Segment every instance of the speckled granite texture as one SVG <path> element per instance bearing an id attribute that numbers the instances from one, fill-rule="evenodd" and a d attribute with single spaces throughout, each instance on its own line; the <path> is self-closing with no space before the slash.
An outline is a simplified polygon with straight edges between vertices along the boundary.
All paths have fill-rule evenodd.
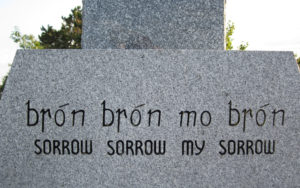
<path id="1" fill-rule="evenodd" d="M 122 48 L 131 49 L 197 49 L 224 50 L 224 0 L 150 0 L 83 0 L 83 25 L 82 46 L 86 49 L 118 49 Z"/>
<path id="2" fill-rule="evenodd" d="M 251 52 L 184 50 L 47 50 L 25 51 L 19 50 L 14 60 L 1 103 L 0 120 L 0 187 L 191 187 L 299 187 L 300 183 L 299 170 L 299 142 L 300 77 L 292 52 Z M 180 111 L 197 111 L 196 125 L 187 127 L 184 122 L 180 127 Z M 199 149 L 194 148 L 193 156 L 190 148 L 188 156 L 186 149 L 182 155 L 182 140 L 190 140 L 201 149 L 205 140 L 205 146 L 199 155 Z M 85 142 L 81 145 L 80 140 L 92 141 L 92 154 L 77 154 L 78 147 L 83 148 Z M 155 155 L 152 147 L 155 141 L 166 142 L 164 155 Z M 269 140 L 277 145 L 273 154 L 266 154 L 264 143 Z M 153 114 L 149 127 L 149 110 L 159 110 L 161 110 L 160 126 L 157 126 L 158 114 Z M 111 112 L 114 112 L 114 121 L 111 126 L 103 127 L 103 109 L 105 109 L 105 124 L 109 125 L 112 120 Z M 147 144 L 148 150 L 132 149 L 133 145 L 137 148 L 138 143 Z M 284 110 L 285 116 L 283 126 L 281 112 L 274 119 L 273 112 Z M 248 152 L 245 148 L 247 141 L 255 143 Z M 236 109 L 240 114 L 240 123 L 235 126 L 229 126 L 229 122 L 235 123 L 239 120 Z M 84 126 L 82 126 L 82 113 L 78 110 L 85 110 Z M 74 109 L 77 113 L 73 127 L 72 121 Z M 243 109 L 251 109 L 252 118 L 249 112 L 244 115 Z M 41 128 L 44 116 L 44 129 Z"/>

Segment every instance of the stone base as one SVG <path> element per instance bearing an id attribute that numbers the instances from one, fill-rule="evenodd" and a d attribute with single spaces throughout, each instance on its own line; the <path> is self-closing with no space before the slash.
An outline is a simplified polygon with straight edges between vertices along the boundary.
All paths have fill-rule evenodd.
<path id="1" fill-rule="evenodd" d="M 1 102 L 0 161 L 0 187 L 295 187 L 299 186 L 299 163 L 300 81 L 296 63 L 291 52 L 248 52 L 226 51 L 175 50 L 19 50 L 14 61 Z"/>

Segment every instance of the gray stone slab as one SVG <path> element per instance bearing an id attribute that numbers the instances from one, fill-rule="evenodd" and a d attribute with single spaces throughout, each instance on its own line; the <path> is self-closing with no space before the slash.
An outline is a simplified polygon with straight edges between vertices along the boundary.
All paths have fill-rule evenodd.
<path id="1" fill-rule="evenodd" d="M 27 51 L 19 50 L 14 61 L 1 102 L 0 125 L 0 187 L 281 187 L 300 187 L 299 153 L 300 91 L 299 73 L 292 52 L 243 52 L 184 50 L 31 50 Z M 81 140 L 92 141 L 92 154 L 77 153 L 77 148 L 85 148 L 85 143 L 81 145 Z M 193 111 L 197 113 L 195 127 L 191 113 L 189 127 L 186 121 L 187 117 L 185 113 L 180 127 L 181 117 L 180 112 Z M 158 147 L 152 150 L 161 140 L 161 155 L 157 155 Z M 111 109 L 114 115 L 112 126 L 103 126 L 103 122 L 108 125 L 112 119 Z M 187 143 L 194 146 L 192 155 L 191 147 L 187 151 Z M 161 114 L 160 126 L 158 126 L 159 112 L 154 110 L 160 110 Z M 82 115 L 84 110 L 84 126 L 82 126 Z M 149 127 L 149 110 L 152 114 Z"/>
<path id="2" fill-rule="evenodd" d="M 155 48 L 164 49 L 205 49 L 224 50 L 224 0 L 155 0 L 150 1 L 146 0 L 83 0 L 83 25 L 82 46 L 86 49 L 118 49 L 122 48 L 133 49 L 151 49 Z"/>

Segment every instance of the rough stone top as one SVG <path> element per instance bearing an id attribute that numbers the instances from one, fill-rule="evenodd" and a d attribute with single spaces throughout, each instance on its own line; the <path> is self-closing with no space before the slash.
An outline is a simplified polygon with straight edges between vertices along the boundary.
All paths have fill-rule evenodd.
<path id="1" fill-rule="evenodd" d="M 132 49 L 153 49 L 157 48 L 164 49 L 203 49 L 224 50 L 224 0 L 150 0 L 84 0 L 83 13 L 83 25 L 82 46 L 86 49 L 117 49 L 121 48 Z"/>

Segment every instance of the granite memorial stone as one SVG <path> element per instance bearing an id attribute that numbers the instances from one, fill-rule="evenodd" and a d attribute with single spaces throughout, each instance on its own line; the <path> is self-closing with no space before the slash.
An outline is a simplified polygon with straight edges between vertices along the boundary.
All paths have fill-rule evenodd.
<path id="1" fill-rule="evenodd" d="M 155 0 L 88 0 L 84 0 L 83 13 L 83 25 L 82 46 L 86 49 L 116 49 L 120 48 L 133 49 L 201 49 L 224 50 L 224 0 Z"/>
<path id="2" fill-rule="evenodd" d="M 1 187 L 150 187 L 297 187 L 299 183 L 299 121 L 299 100 L 300 80 L 293 54 L 284 52 L 239 52 L 188 50 L 34 50 L 27 51 L 20 50 L 16 56 L 1 103 L 1 138 L 0 177 Z"/>
<path id="3" fill-rule="evenodd" d="M 95 1 L 85 0 L 83 44 L 85 48 L 137 48 L 141 50 L 103 49 L 65 50 L 19 50 L 15 57 L 0 104 L 0 187 L 257 187 L 300 187 L 299 123 L 300 119 L 300 85 L 299 72 L 292 52 L 247 52 L 198 49 L 223 49 L 223 22 L 218 27 L 214 20 L 224 20 L 223 14 L 216 18 L 223 9 L 222 1 L 213 0 L 179 1 Z M 206 30 L 213 38 L 203 36 L 202 29 Z M 213 14 L 209 17 L 201 11 L 207 9 Z M 185 49 L 159 49 L 161 48 L 187 48 Z M 174 32 L 166 33 L 171 28 L 175 28 Z M 221 34 L 213 33 L 219 29 Z"/>

